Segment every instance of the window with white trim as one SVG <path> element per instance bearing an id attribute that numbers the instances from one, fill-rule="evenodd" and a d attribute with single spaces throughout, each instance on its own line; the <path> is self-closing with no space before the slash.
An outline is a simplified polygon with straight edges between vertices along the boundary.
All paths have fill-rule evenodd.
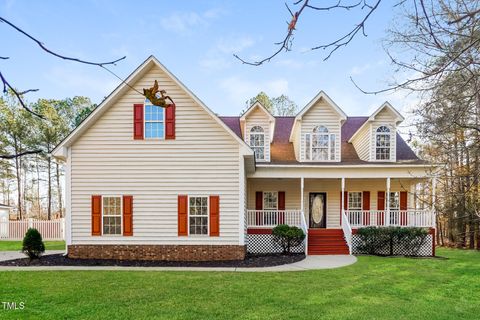
<path id="1" fill-rule="evenodd" d="M 164 108 L 157 106 L 153 105 L 147 98 L 145 101 L 144 115 L 145 135 L 145 139 L 164 139 L 165 131 L 165 118 L 164 120 L 165 115 Z"/>
<path id="2" fill-rule="evenodd" d="M 189 196 L 189 206 L 188 210 L 189 216 L 189 235 L 208 235 L 209 204 L 207 196 Z"/>
<path id="3" fill-rule="evenodd" d="M 258 160 L 265 160 L 265 136 L 264 129 L 260 126 L 255 126 L 250 129 L 250 145 L 255 154 L 255 159 Z"/>
<path id="4" fill-rule="evenodd" d="M 263 192 L 263 209 L 266 210 L 277 210 L 278 208 L 278 192 Z"/>
<path id="5" fill-rule="evenodd" d="M 392 210 L 400 210 L 400 193 L 398 192 L 390 192 L 389 203 L 389 209 Z"/>
<path id="6" fill-rule="evenodd" d="M 335 150 L 336 138 L 335 134 L 329 132 L 329 130 L 324 126 L 316 126 L 312 131 L 312 133 L 307 133 L 305 136 L 305 156 L 306 160 L 315 161 L 326 161 L 335 160 Z"/>
<path id="7" fill-rule="evenodd" d="M 362 210 L 362 192 L 348 192 L 348 210 Z"/>
<path id="8" fill-rule="evenodd" d="M 391 156 L 390 154 L 391 150 L 391 133 L 390 129 L 386 126 L 382 126 L 378 127 L 375 133 L 375 154 L 376 160 L 390 160 Z"/>
<path id="9" fill-rule="evenodd" d="M 122 201 L 121 197 L 117 196 L 103 196 L 102 211 L 103 235 L 122 235 Z"/>

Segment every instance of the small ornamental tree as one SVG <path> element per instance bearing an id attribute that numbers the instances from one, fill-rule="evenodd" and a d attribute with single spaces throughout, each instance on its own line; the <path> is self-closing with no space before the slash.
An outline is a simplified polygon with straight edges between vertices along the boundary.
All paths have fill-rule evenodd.
<path id="1" fill-rule="evenodd" d="M 299 228 L 294 226 L 289 226 L 285 224 L 281 224 L 272 229 L 273 240 L 275 243 L 281 246 L 283 250 L 283 254 L 291 254 L 291 249 L 297 247 L 302 244 L 303 240 L 305 239 L 305 235 L 303 231 Z"/>
<path id="2" fill-rule="evenodd" d="M 43 242 L 42 237 L 38 230 L 34 228 L 29 228 L 27 231 L 23 240 L 22 252 L 27 255 L 31 259 L 37 259 L 45 252 L 45 247 Z"/>

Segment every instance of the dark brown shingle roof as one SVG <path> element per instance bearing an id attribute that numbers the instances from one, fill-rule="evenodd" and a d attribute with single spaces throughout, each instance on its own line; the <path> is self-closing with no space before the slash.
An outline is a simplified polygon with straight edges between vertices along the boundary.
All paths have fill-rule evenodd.
<path id="1" fill-rule="evenodd" d="M 276 120 L 273 141 L 271 145 L 271 164 L 297 164 L 300 163 L 296 160 L 293 145 L 289 140 L 290 135 L 294 122 L 295 117 L 275 117 Z M 366 164 L 370 162 L 361 160 L 352 144 L 347 142 L 353 135 L 368 119 L 368 117 L 348 117 L 342 126 L 341 131 L 341 150 L 342 158 L 340 164 Z M 397 133 L 396 153 L 397 159 L 397 163 L 420 164 L 425 162 L 419 159 L 399 134 Z M 242 139 L 239 117 L 231 116 L 219 117 L 228 126 Z M 316 162 L 308 164 L 326 164 L 337 165 L 340 163 L 324 162 Z M 390 161 L 383 164 L 392 164 Z M 378 165 L 383 163 L 375 162 Z"/>

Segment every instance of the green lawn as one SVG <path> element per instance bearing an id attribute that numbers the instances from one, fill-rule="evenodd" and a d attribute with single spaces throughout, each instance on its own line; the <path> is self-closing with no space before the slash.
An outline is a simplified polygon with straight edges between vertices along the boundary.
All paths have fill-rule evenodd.
<path id="1" fill-rule="evenodd" d="M 52 319 L 261 319 L 480 319 L 480 252 L 440 249 L 437 254 L 450 259 L 430 259 L 386 258 L 361 256 L 356 264 L 341 269 L 280 273 L 172 272 L 136 271 L 103 271 L 9 272 L 0 272 L 0 301 L 25 301 L 25 310 L 9 311 L 0 310 L 0 318 L 8 319 L 27 318 Z"/>
<path id="2" fill-rule="evenodd" d="M 21 251 L 22 247 L 22 241 L 7 241 L 1 240 L 0 243 L 0 251 Z M 47 251 L 48 250 L 64 250 L 65 248 L 65 242 L 63 241 L 44 241 L 45 246 Z M 1 304 L 0 307 L 1 309 Z"/>

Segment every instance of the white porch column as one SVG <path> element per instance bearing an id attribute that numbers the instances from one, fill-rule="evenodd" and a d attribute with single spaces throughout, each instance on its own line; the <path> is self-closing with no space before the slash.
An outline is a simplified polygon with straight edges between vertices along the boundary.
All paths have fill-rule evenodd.
<path id="1" fill-rule="evenodd" d="M 390 177 L 387 177 L 386 184 L 386 205 L 385 203 L 386 211 L 385 224 L 386 226 L 390 225 L 390 206 L 389 208 L 390 202 L 390 188 L 391 182 Z"/>
<path id="2" fill-rule="evenodd" d="M 341 179 L 341 205 L 342 219 L 344 216 L 344 210 L 345 192 L 345 179 L 343 176 Z"/>
<path id="3" fill-rule="evenodd" d="M 304 178 L 303 175 L 300 179 L 300 199 L 300 206 L 302 214 L 304 214 Z"/>

